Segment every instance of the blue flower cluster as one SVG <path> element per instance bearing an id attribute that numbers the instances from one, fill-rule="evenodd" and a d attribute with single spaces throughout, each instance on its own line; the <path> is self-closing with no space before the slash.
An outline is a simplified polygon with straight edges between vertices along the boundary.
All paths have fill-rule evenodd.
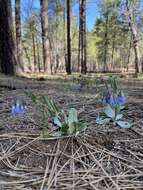
<path id="1" fill-rule="evenodd" d="M 123 106 L 125 102 L 126 98 L 126 97 L 122 95 L 118 96 L 116 96 L 116 97 L 112 95 L 107 95 L 109 96 L 104 97 L 103 102 L 105 104 L 110 104 L 111 106 L 120 105 L 118 106 Z"/>
<path id="2" fill-rule="evenodd" d="M 14 114 L 24 113 L 25 111 L 25 109 L 23 105 L 19 104 L 14 104 L 16 105 L 12 105 L 11 113 Z"/>

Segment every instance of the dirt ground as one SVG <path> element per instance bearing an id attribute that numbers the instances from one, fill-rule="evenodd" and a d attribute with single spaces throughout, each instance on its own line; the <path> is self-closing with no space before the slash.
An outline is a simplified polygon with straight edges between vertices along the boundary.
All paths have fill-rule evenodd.
<path id="1" fill-rule="evenodd" d="M 136 189 L 143 190 L 143 80 L 128 79 L 122 78 L 121 81 L 123 89 L 128 97 L 125 108 L 123 112 L 126 119 L 132 123 L 133 127 L 129 129 L 122 129 L 110 124 L 103 126 L 97 126 L 95 121 L 99 111 L 102 107 L 96 85 L 96 77 L 89 77 L 86 83 L 80 89 L 80 81 L 73 77 L 57 77 L 53 79 L 42 80 L 21 78 L 9 78 L 2 76 L 0 79 L 0 190 L 77 190 L 132 190 Z M 42 136 L 42 132 L 37 126 L 38 121 L 34 120 L 34 111 L 31 100 L 25 95 L 24 91 L 31 91 L 38 95 L 43 94 L 48 95 L 56 101 L 60 107 L 66 109 L 72 107 L 77 109 L 81 120 L 85 121 L 88 127 L 86 131 L 77 136 L 73 136 L 60 138 L 50 138 Z M 13 100 L 17 96 L 22 97 L 25 102 L 27 108 L 25 113 L 17 116 L 13 116 L 10 111 Z"/>

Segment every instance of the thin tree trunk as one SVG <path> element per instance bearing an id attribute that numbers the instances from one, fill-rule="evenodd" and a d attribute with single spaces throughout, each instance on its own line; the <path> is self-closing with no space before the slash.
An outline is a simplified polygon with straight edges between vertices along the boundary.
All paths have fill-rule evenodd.
<path id="1" fill-rule="evenodd" d="M 107 10 L 106 17 L 105 30 L 104 41 L 105 39 L 104 50 L 104 64 L 103 71 L 106 72 L 108 68 L 107 63 L 107 59 L 108 45 L 108 12 Z"/>
<path id="2" fill-rule="evenodd" d="M 82 41 L 81 38 L 82 34 L 81 36 L 82 30 L 82 23 L 81 16 L 82 18 L 81 7 L 81 0 L 78 2 L 80 3 L 79 6 L 79 33 L 78 46 L 78 73 L 80 71 L 81 67 L 81 45 Z"/>
<path id="3" fill-rule="evenodd" d="M 111 58 L 112 56 L 111 64 L 111 68 L 113 71 L 114 60 L 114 56 L 115 44 L 116 32 L 114 32 L 113 36 L 112 49 L 112 54 Z"/>
<path id="4" fill-rule="evenodd" d="M 78 69 L 77 69 L 79 73 L 80 69 L 80 64 L 81 60 L 80 62 L 81 58 L 81 30 L 80 32 L 81 25 L 80 27 L 81 23 L 80 21 L 79 26 L 79 33 L 78 46 Z"/>
<path id="5" fill-rule="evenodd" d="M 87 53 L 86 50 L 86 0 L 84 0 L 83 5 L 83 61 L 82 59 L 83 64 L 81 69 L 81 73 L 86 74 L 87 72 L 87 62 L 86 58 L 87 60 L 86 53 Z"/>
<path id="6" fill-rule="evenodd" d="M 16 70 L 17 73 L 19 74 L 25 71 L 24 70 L 24 69 L 22 57 L 22 51 L 21 36 L 21 22 L 20 7 L 20 0 L 15 0 L 15 18 L 16 34 L 16 42 L 17 54 L 17 58 L 18 64 Z"/>
<path id="7" fill-rule="evenodd" d="M 37 60 L 38 70 L 40 73 L 41 70 L 40 64 L 41 66 L 40 56 L 39 49 L 38 38 L 36 34 L 36 45 L 37 49 L 36 47 L 37 51 Z"/>
<path id="8" fill-rule="evenodd" d="M 142 59 L 141 66 L 141 71 L 143 74 L 143 61 Z"/>
<path id="9" fill-rule="evenodd" d="M 130 37 L 129 49 L 128 50 L 127 65 L 127 71 L 128 73 L 130 59 L 131 49 L 132 44 L 131 39 Z"/>
<path id="10" fill-rule="evenodd" d="M 42 33 L 43 49 L 43 57 L 44 67 L 44 71 L 48 73 L 51 73 L 51 67 L 50 52 L 49 36 L 48 31 L 48 0 L 40 0 L 41 8 L 41 21 Z"/>
<path id="11" fill-rule="evenodd" d="M 36 70 L 37 65 L 36 54 L 36 50 L 35 39 L 35 35 L 33 30 L 32 32 L 32 40 L 33 54 L 34 68 L 34 73 Z"/>
<path id="12" fill-rule="evenodd" d="M 64 30 L 64 57 L 65 67 L 66 69 L 66 63 L 67 65 L 66 60 L 67 62 L 66 55 L 66 8 L 65 10 L 66 5 L 64 4 L 65 5 L 63 11 L 63 16 Z"/>
<path id="13" fill-rule="evenodd" d="M 70 5 L 70 0 L 67 0 L 67 55 L 66 66 L 66 70 L 67 74 L 71 74 L 71 38 L 70 34 L 71 30 L 70 32 L 71 28 L 71 20 L 70 16 L 71 18 L 70 11 L 71 13 L 70 8 L 71 10 Z"/>
<path id="14" fill-rule="evenodd" d="M 0 0 L 0 64 L 2 73 L 13 75 L 15 71 L 14 67 L 17 63 L 16 55 L 16 51 L 14 41 L 12 21 L 12 16 L 11 1 L 9 0 Z"/>
<path id="15" fill-rule="evenodd" d="M 26 58 L 28 62 L 28 70 L 31 71 L 32 71 L 31 65 L 31 61 L 29 53 L 28 55 L 27 46 L 26 48 L 24 44 L 23 43 L 23 47 L 25 54 Z M 25 67 L 25 71 L 27 72 L 27 67 Z"/>
<path id="16" fill-rule="evenodd" d="M 82 74 L 86 74 L 87 70 L 86 59 L 86 0 L 80 0 L 80 17 L 79 32 L 79 47 L 78 54 L 79 52 L 78 59 L 78 69 L 81 65 L 81 72 Z"/>

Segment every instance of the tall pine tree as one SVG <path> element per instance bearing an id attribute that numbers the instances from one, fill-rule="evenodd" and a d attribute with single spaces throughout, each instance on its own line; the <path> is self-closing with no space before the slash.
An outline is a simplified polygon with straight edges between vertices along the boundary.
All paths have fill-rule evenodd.
<path id="1" fill-rule="evenodd" d="M 11 1 L 9 0 L 0 0 L 0 64 L 2 73 L 7 74 L 13 75 L 15 70 L 14 67 L 17 63 L 15 47 L 13 35 L 12 17 Z"/>

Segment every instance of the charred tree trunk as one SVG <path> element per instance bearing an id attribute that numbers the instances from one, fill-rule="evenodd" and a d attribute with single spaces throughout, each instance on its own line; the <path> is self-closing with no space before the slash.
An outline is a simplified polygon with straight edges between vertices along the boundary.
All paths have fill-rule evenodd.
<path id="1" fill-rule="evenodd" d="M 41 21 L 42 33 L 43 49 L 43 57 L 44 67 L 44 71 L 48 73 L 51 73 L 51 67 L 50 52 L 49 36 L 48 31 L 48 0 L 40 0 L 41 8 Z"/>
<path id="2" fill-rule="evenodd" d="M 79 48 L 78 52 L 79 50 L 78 54 L 79 52 L 78 59 L 78 68 L 81 67 L 81 72 L 82 74 L 86 74 L 87 70 L 86 59 L 86 0 L 80 0 L 80 13 L 79 28 Z"/>
<path id="3" fill-rule="evenodd" d="M 20 74 L 20 73 L 24 72 L 24 69 L 22 57 L 22 50 L 21 35 L 21 23 L 20 8 L 20 0 L 15 0 L 15 19 L 16 35 L 16 42 L 17 56 L 17 60 L 18 64 L 17 65 L 16 72 Z"/>
<path id="4" fill-rule="evenodd" d="M 70 0 L 67 0 L 67 53 L 66 66 L 66 70 L 67 74 L 71 74 L 71 35 L 70 37 L 71 30 L 70 32 L 71 28 L 71 20 L 70 16 L 71 18 L 70 11 L 71 13 L 70 8 L 71 10 L 70 5 Z"/>
<path id="5" fill-rule="evenodd" d="M 0 64 L 2 73 L 7 74 L 13 75 L 15 70 L 14 67 L 17 63 L 15 47 L 14 40 L 13 32 L 12 19 L 11 1 L 9 0 L 0 0 Z"/>

